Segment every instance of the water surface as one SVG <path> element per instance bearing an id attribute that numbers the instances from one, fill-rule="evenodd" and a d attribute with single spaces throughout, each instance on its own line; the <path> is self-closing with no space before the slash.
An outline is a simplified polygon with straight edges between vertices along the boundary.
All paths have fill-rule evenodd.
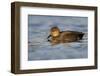
<path id="1" fill-rule="evenodd" d="M 62 16 L 50 16 L 34 15 L 29 15 L 28 18 L 28 59 L 29 61 L 34 60 L 47 60 L 64 59 L 72 59 L 87 58 L 88 56 L 88 40 L 87 36 L 88 28 L 87 30 L 88 24 L 88 18 L 86 17 L 81 17 L 65 16 L 66 17 Z M 82 40 L 78 41 L 79 42 L 75 42 L 59 44 L 52 46 L 50 42 L 47 41 L 47 38 L 50 32 L 50 29 L 54 26 L 56 26 L 60 28 L 60 30 L 65 31 L 69 30 L 74 31 L 84 32 L 85 34 Z"/>

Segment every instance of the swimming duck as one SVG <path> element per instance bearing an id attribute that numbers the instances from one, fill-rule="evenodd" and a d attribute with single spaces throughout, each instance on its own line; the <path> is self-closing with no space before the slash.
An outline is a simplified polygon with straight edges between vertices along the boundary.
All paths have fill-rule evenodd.
<path id="1" fill-rule="evenodd" d="M 61 30 L 57 27 L 52 27 L 50 31 L 50 35 L 47 37 L 48 41 L 52 43 L 53 44 L 65 43 L 70 42 L 74 42 L 82 39 L 84 34 L 84 33 L 76 31 L 59 31 Z"/>

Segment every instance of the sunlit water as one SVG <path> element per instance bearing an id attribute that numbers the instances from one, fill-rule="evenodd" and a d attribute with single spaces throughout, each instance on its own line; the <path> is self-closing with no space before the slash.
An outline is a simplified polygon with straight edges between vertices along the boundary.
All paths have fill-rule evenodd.
<path id="1" fill-rule="evenodd" d="M 42 18 L 44 19 L 44 23 L 42 19 L 39 20 L 43 22 L 38 22 L 37 20 L 37 23 L 33 21 L 33 23 L 30 21 L 28 25 L 28 60 L 48 60 L 63 59 L 72 59 L 87 58 L 88 56 L 88 40 L 87 36 L 88 38 L 87 30 L 88 32 L 87 27 L 87 23 L 85 23 L 83 24 L 77 21 L 75 22 L 78 24 L 71 24 L 73 23 L 74 20 L 75 21 L 73 18 L 72 21 L 71 21 L 71 18 L 67 19 L 68 20 L 72 22 L 70 23 L 66 22 L 68 23 L 65 22 L 65 23 L 61 21 L 63 23 L 58 22 L 58 20 L 56 20 L 61 18 L 57 18 L 55 21 L 53 20 L 54 18 L 51 18 L 52 20 L 49 20 L 49 22 L 45 22 L 45 19 L 47 18 Z M 54 26 L 54 25 L 58 26 L 62 31 L 68 31 L 66 30 L 77 31 L 84 32 L 85 34 L 82 40 L 76 42 L 66 43 L 59 44 L 52 46 L 50 42 L 48 42 L 47 38 L 49 34 L 50 30 L 50 28 Z M 29 17 L 29 20 L 34 20 L 33 18 L 36 16 L 31 16 L 33 17 Z M 87 22 L 84 20 L 87 20 L 87 18 L 83 18 L 83 22 Z M 51 21 L 52 24 L 50 24 L 50 21 Z M 77 19 L 76 17 L 75 19 Z M 79 18 L 78 20 L 80 20 Z"/>

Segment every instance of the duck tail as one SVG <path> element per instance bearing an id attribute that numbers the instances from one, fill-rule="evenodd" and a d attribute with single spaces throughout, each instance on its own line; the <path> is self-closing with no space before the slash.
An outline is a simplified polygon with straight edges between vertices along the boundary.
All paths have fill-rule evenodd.
<path id="1" fill-rule="evenodd" d="M 82 39 L 84 35 L 84 33 L 80 33 L 82 34 L 79 34 L 79 38 Z"/>

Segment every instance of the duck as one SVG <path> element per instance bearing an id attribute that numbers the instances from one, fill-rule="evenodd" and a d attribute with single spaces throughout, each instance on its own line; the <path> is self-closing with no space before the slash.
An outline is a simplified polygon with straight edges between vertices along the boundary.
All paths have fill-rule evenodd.
<path id="1" fill-rule="evenodd" d="M 84 35 L 84 33 L 83 32 L 75 31 L 66 30 L 68 31 L 61 31 L 56 25 L 54 28 L 53 26 L 50 30 L 50 35 L 47 37 L 48 41 L 54 45 L 56 44 L 63 43 L 74 42 L 79 40 L 83 40 L 82 39 Z"/>

